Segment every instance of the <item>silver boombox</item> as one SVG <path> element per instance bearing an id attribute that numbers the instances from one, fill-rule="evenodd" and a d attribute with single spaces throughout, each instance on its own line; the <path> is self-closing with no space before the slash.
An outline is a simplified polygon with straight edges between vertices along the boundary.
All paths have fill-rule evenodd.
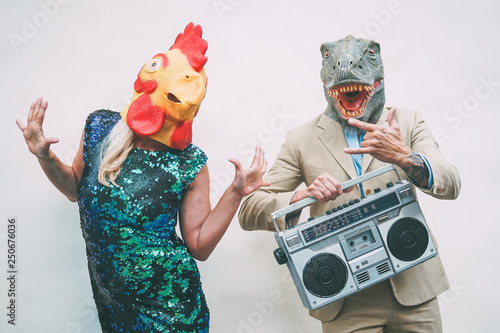
<path id="1" fill-rule="evenodd" d="M 308 198 L 277 211 L 271 214 L 276 229 L 275 238 L 280 247 L 273 252 L 279 264 L 286 263 L 304 306 L 309 309 L 313 310 L 348 296 L 408 269 L 437 255 L 437 250 L 411 186 L 406 180 L 402 180 L 394 165 L 389 165 L 346 182 L 341 185 L 345 189 L 390 171 L 395 171 L 400 179 L 394 184 L 389 182 L 386 189 L 376 188 L 374 193 L 361 199 L 357 199 L 328 211 L 322 215 L 310 218 L 307 222 L 301 223 L 284 231 L 280 231 L 276 222 L 277 218 L 308 206 L 317 201 L 313 198 Z"/>

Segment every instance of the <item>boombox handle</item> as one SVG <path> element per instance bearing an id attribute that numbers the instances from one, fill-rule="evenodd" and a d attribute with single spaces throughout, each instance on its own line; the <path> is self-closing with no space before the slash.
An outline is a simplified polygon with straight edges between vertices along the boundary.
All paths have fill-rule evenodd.
<path id="1" fill-rule="evenodd" d="M 390 164 L 360 176 L 347 181 L 341 184 L 342 189 L 344 190 L 358 184 L 383 174 L 391 171 L 395 171 L 400 181 L 402 180 L 400 175 L 396 168 L 393 164 Z M 276 219 L 280 217 L 309 206 L 317 201 L 317 199 L 313 197 L 309 197 L 304 199 L 271 213 L 272 220 L 277 232 L 281 232 L 280 231 L 276 222 Z"/>

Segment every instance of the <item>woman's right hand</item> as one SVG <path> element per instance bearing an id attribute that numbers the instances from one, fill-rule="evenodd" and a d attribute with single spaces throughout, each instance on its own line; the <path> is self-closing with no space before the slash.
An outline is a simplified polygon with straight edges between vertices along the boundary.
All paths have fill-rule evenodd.
<path id="1" fill-rule="evenodd" d="M 26 127 L 19 119 L 16 119 L 16 123 L 23 133 L 26 142 L 31 153 L 40 158 L 46 158 L 49 154 L 50 145 L 58 142 L 59 140 L 54 137 L 45 138 L 42 126 L 46 110 L 48 105 L 48 101 L 43 101 L 43 98 L 38 98 L 31 106 L 27 119 L 27 123 Z"/>

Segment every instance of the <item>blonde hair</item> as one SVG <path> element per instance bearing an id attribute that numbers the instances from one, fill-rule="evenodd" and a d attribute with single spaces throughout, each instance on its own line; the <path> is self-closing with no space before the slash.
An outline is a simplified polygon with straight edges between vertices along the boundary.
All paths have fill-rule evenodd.
<path id="1" fill-rule="evenodd" d="M 107 180 L 116 186 L 120 186 L 115 181 L 120 172 L 121 166 L 134 146 L 135 133 L 133 132 L 123 120 L 120 120 L 111 131 L 105 140 L 101 149 L 100 158 L 100 167 L 98 175 L 98 179 L 101 184 L 109 187 L 110 185 Z"/>

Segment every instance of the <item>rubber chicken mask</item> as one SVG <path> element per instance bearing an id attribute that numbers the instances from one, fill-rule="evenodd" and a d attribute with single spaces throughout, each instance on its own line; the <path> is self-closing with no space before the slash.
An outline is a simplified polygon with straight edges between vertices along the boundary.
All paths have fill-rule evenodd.
<path id="1" fill-rule="evenodd" d="M 134 91 L 132 100 L 129 104 L 121 113 L 121 117 L 137 135 L 143 137 L 147 136 L 155 140 L 163 143 L 175 149 L 184 149 L 192 142 L 192 123 L 206 94 L 207 77 L 204 68 L 207 59 L 205 55 L 208 45 L 202 37 L 202 27 L 189 22 L 183 33 L 178 35 L 172 47 L 166 52 L 157 54 L 146 64 L 142 67 L 134 84 Z"/>

